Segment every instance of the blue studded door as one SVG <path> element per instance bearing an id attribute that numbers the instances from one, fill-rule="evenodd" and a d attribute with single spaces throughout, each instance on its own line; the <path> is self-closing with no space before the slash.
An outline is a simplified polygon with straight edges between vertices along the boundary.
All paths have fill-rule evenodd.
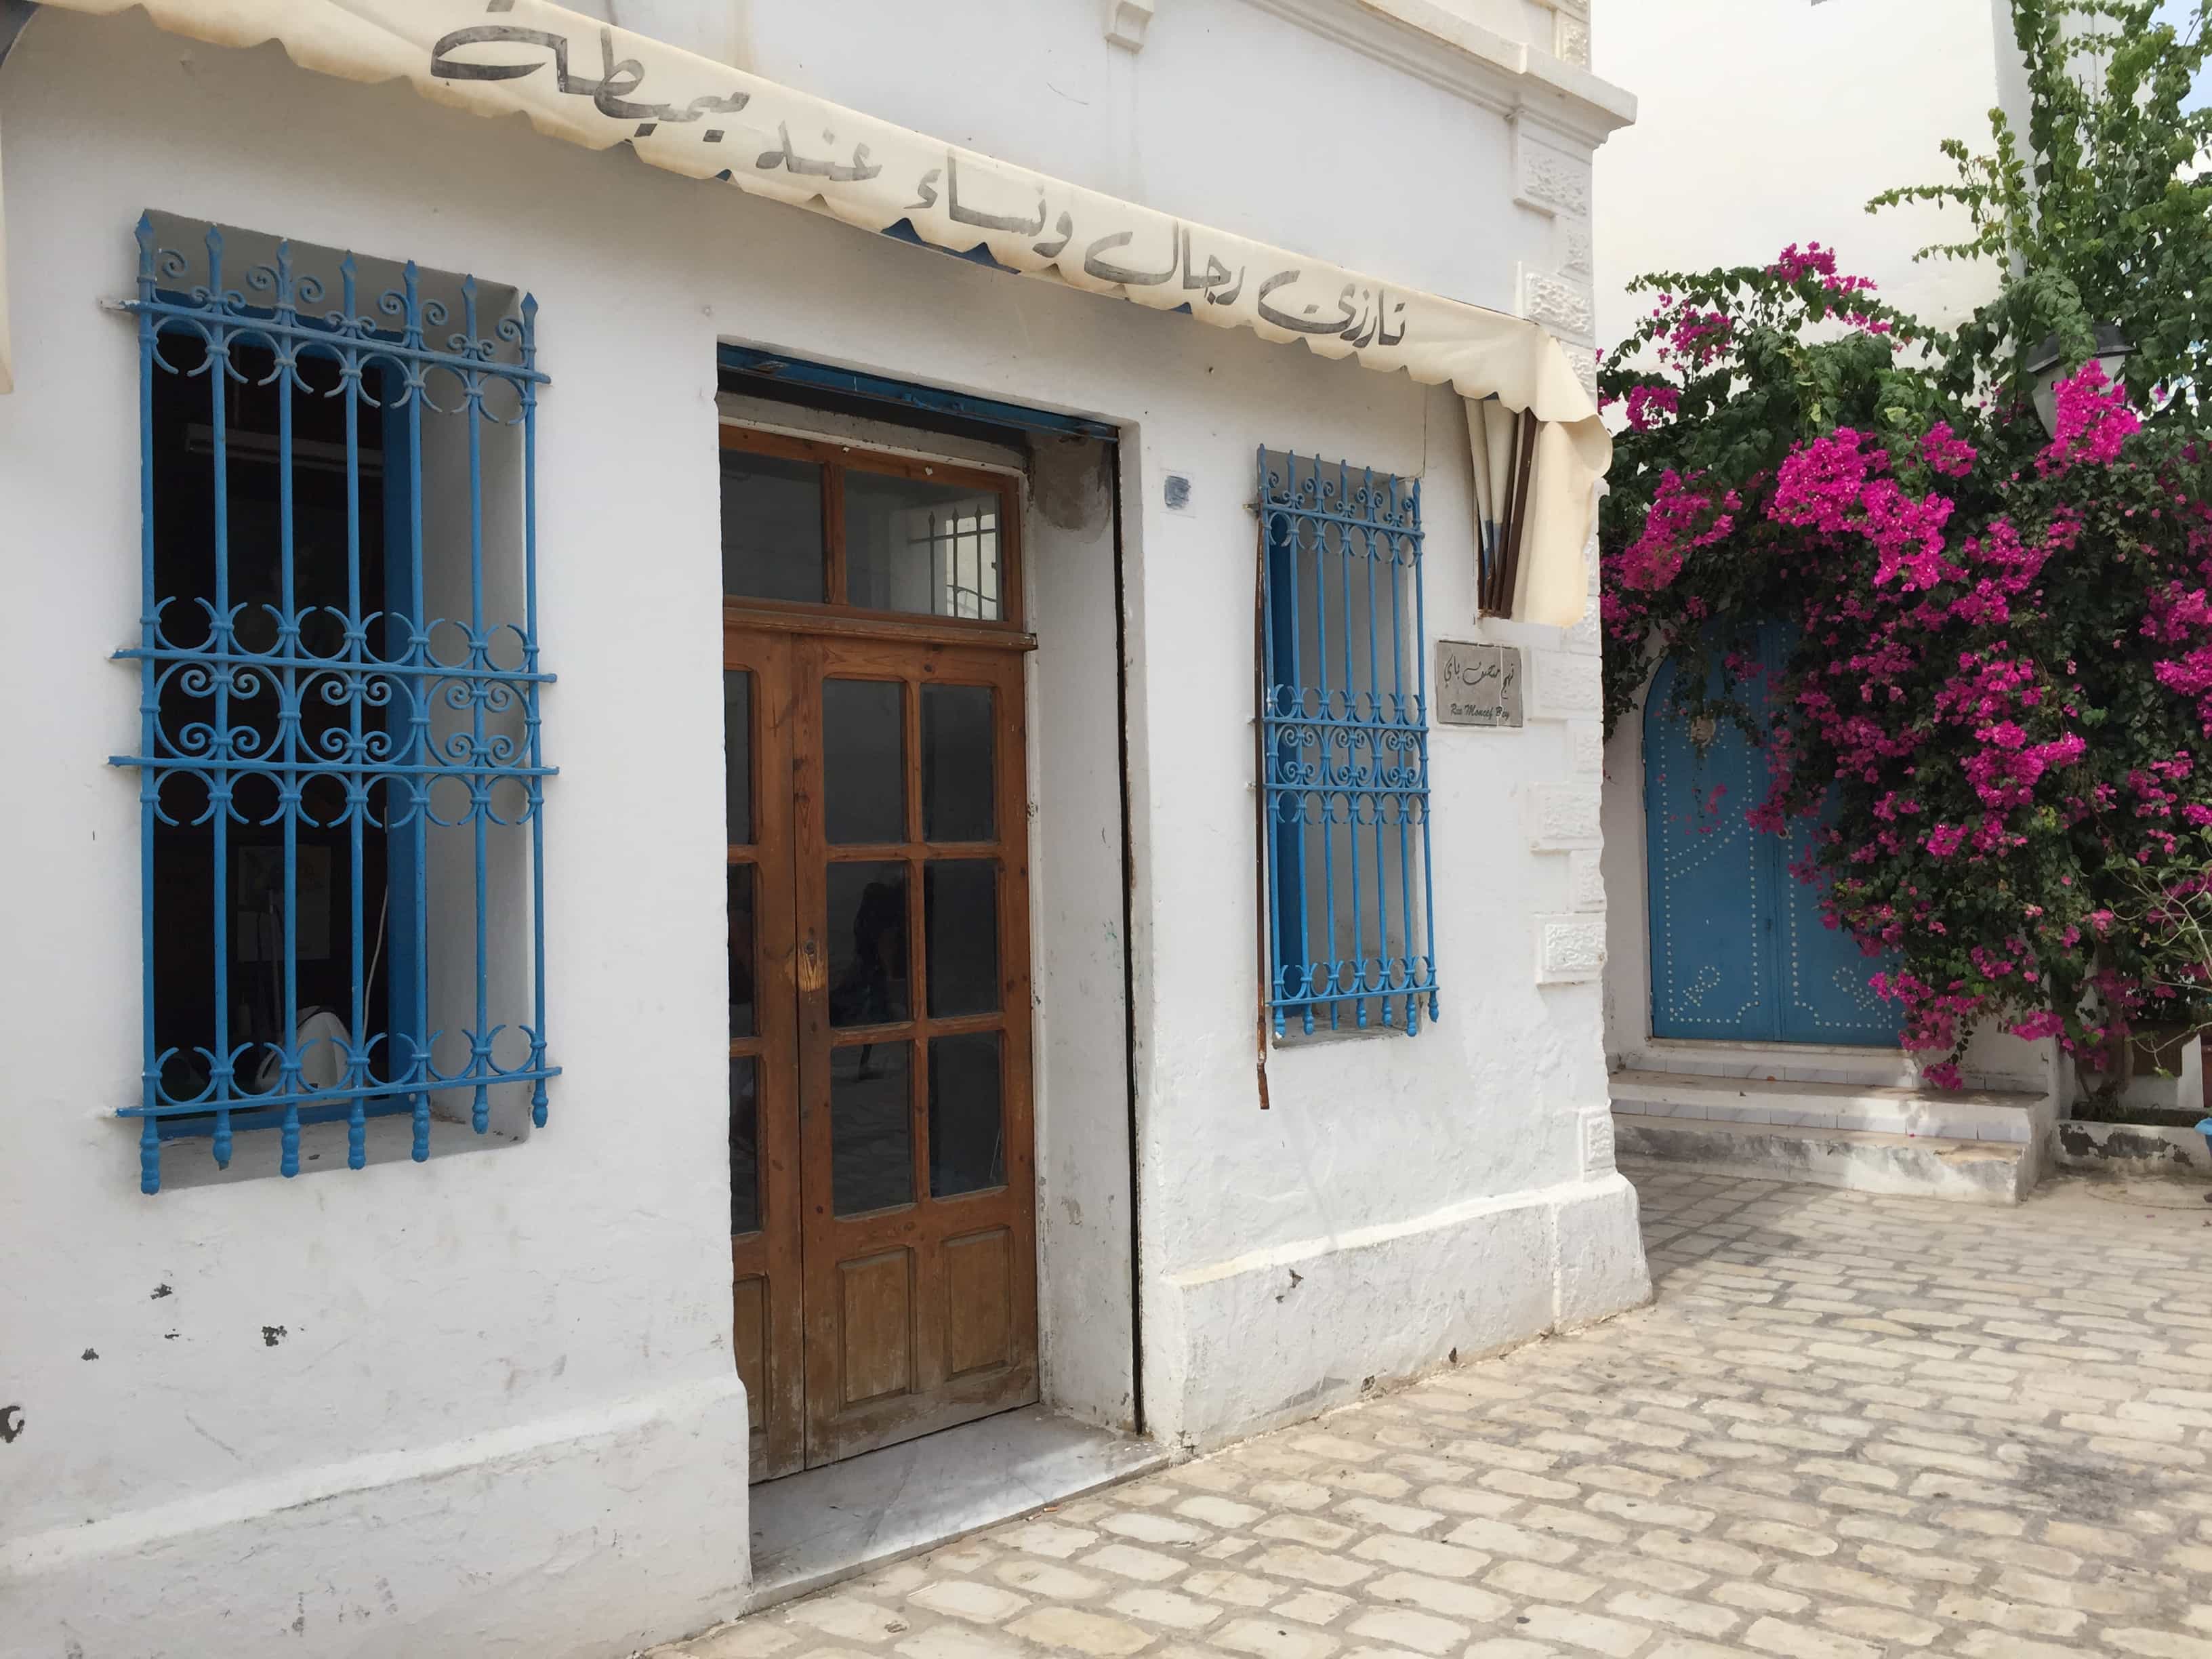
<path id="1" fill-rule="evenodd" d="M 1753 830 L 1745 816 L 1767 793 L 1765 757 L 1731 724 L 1697 732 L 1667 709 L 1674 670 L 1663 667 L 1647 700 L 1644 738 L 1653 1036 L 1664 1038 L 1891 1047 L 1898 1037 L 1894 1008 L 1875 995 L 1868 981 L 1892 963 L 1863 954 L 1850 936 L 1824 925 L 1817 889 L 1789 873 L 1809 850 L 1809 827 L 1798 823 L 1786 839 Z M 1759 650 L 1770 671 L 1778 671 L 1787 649 L 1780 628 L 1762 630 Z M 1763 690 L 1751 686 L 1753 708 L 1763 711 Z"/>

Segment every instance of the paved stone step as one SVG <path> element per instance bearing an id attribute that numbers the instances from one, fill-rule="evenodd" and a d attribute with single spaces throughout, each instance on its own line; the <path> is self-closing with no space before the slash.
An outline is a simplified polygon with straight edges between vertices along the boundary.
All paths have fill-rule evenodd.
<path id="1" fill-rule="evenodd" d="M 2018 1202 L 2033 1175 L 2025 1143 L 1643 1115 L 1615 1108 L 1617 1154 L 1703 1173 L 1804 1182 L 1886 1194 L 1932 1197 L 1966 1202 L 2007 1205 Z"/>
<path id="2" fill-rule="evenodd" d="M 2032 1113 L 2041 1097 L 2026 1092 L 1982 1091 L 1947 1093 L 1891 1086 L 1736 1078 L 1646 1070 L 1625 1070 L 1609 1079 L 1614 1109 L 1640 1115 L 1808 1128 L 1837 1129 L 1972 1141 L 2028 1142 L 2033 1132 Z"/>

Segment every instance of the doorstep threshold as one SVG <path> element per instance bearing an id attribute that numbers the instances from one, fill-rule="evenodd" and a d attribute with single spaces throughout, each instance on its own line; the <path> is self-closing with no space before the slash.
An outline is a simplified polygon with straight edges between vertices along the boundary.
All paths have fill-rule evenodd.
<path id="1" fill-rule="evenodd" d="M 766 1608 L 995 1525 L 1167 1466 L 1174 1456 L 1161 1445 L 1031 1406 L 999 1414 L 752 1487 L 750 1496 L 753 1584 L 748 1613 Z"/>
<path id="2" fill-rule="evenodd" d="M 1798 1097 L 1846 1103 L 1857 1102 L 1898 1103 L 1934 1100 L 2017 1109 L 2039 1103 L 2040 1096 L 2021 1091 L 1973 1089 L 1948 1091 L 1923 1087 L 1779 1078 L 1771 1076 L 1732 1076 L 1700 1073 L 1671 1073 L 1651 1069 L 1628 1069 L 1611 1073 L 1613 1085 L 1634 1095 L 1668 1091 L 1704 1097 Z"/>
<path id="3" fill-rule="evenodd" d="M 2024 1144 L 2033 1138 L 2036 1112 L 2044 1097 L 2027 1091 L 1981 1089 L 1952 1091 L 1876 1085 L 1625 1070 L 1607 1079 L 1611 1103 L 1616 1115 L 1711 1121 L 1717 1124 L 1866 1132 L 1913 1137 Z"/>

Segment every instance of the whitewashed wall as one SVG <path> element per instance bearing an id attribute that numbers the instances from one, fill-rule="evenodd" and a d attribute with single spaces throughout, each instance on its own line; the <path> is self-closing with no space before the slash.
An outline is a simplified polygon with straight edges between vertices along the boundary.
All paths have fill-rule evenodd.
<path id="1" fill-rule="evenodd" d="M 570 9 L 764 74 L 758 43 L 773 32 L 757 28 L 750 0 L 579 0 Z M 1587 21 L 1590 0 L 1366 0 L 1371 11 L 1412 19 L 1469 23 L 1508 42 L 1531 44 L 1571 64 L 1588 67 L 1587 28 L 1578 44 L 1572 24 Z M 1142 44 L 1160 18 L 1192 9 L 1190 0 L 1079 0 L 1056 8 L 1046 24 L 1060 39 L 1075 40 L 1082 31 L 1112 33 L 1126 43 Z M 935 34 L 972 38 L 978 27 L 1006 21 L 988 5 L 951 0 L 937 9 L 944 21 Z M 1326 15 L 1326 5 L 1313 5 L 1313 15 Z M 804 67 L 803 58 L 781 67 Z"/>
<path id="2" fill-rule="evenodd" d="M 1097 190 L 1477 304 L 1559 322 L 1524 302 L 1524 274 L 1540 280 L 1566 269 L 1571 286 L 1588 289 L 1589 148 L 1635 115 L 1635 100 L 1588 71 L 1587 0 L 1157 0 L 1134 51 L 1106 44 L 1103 1 L 842 0 L 837 6 L 647 0 L 588 0 L 583 10 L 647 27 L 771 79 Z M 1528 46 L 1580 50 L 1583 66 Z"/>
<path id="3" fill-rule="evenodd" d="M 1474 638 L 1463 428 L 1448 394 L 958 261 L 426 106 L 409 92 L 307 77 L 279 54 L 191 46 L 143 23 L 42 15 L 0 73 L 19 385 L 0 404 L 1 766 L 22 810 L 0 818 L 0 859 L 36 878 L 0 885 L 0 1036 L 10 1055 L 9 1146 L 0 1175 L 0 1403 L 17 1404 L 24 1432 L 0 1449 L 0 1653 L 181 1651 L 614 1655 L 737 1610 L 746 1591 L 745 1407 L 728 1354 L 715 342 L 755 343 L 1122 424 L 1146 1388 L 1155 1433 L 1213 1441 L 1351 1397 L 1361 1384 L 1626 1306 L 1645 1292 L 1632 1193 L 1610 1169 L 1598 995 L 1594 635 L 1504 629 L 1533 652 L 1528 730 L 1437 732 L 1432 762 L 1444 1022 L 1415 1039 L 1364 1039 L 1277 1052 L 1264 1115 L 1254 1081 L 1252 453 L 1262 441 L 1427 477 L 1430 633 Z M 548 694 L 550 1024 L 563 1076 L 547 1129 L 481 1151 L 461 1132 L 431 1160 L 276 1178 L 271 1138 L 242 1135 L 233 1179 L 140 1195 L 133 1132 L 109 1114 L 136 1097 L 139 985 L 136 780 L 103 764 L 136 733 L 136 675 L 107 659 L 137 618 L 137 357 L 131 325 L 94 304 L 130 291 L 132 221 L 148 205 L 528 285 L 544 306 L 540 577 Z M 1193 80 L 1218 168 L 1103 181 L 1271 235 L 1502 306 L 1578 220 L 1571 196 L 1534 205 L 1504 116 L 1224 0 L 1212 15 L 1281 74 Z M 1103 540 L 1097 501 L 1044 502 L 1030 520 L 1073 564 L 1041 576 L 1036 780 L 1045 1055 L 1041 1202 L 1127 1200 L 1113 955 L 1066 934 L 1119 918 L 1119 862 L 1067 844 L 1113 830 L 1099 777 Z M 1127 1383 L 1103 1347 L 1056 1348 L 1048 1328 L 1115 1283 L 1115 1250 L 1063 1210 L 1044 1227 L 1048 1395 L 1111 1421 Z M 1449 221 L 1393 241 L 1380 155 L 1459 168 Z M 1363 143 L 1313 143 L 1292 74 L 1364 87 Z M 988 141 L 1035 164 L 1072 171 L 1059 125 L 1025 107 Z M 1264 200 L 1247 187 L 1285 153 L 1304 180 Z M 897 115 L 890 70 L 838 93 Z M 871 51 L 915 70 L 888 8 Z M 1163 510 L 1167 470 L 1191 478 L 1190 511 Z M 1281 154 L 1237 148 L 1267 122 Z M 1091 632 L 1046 625 L 1081 608 Z"/>
<path id="4" fill-rule="evenodd" d="M 2000 105 L 2019 117 L 2021 75 L 2005 0 L 1776 0 L 1752 6 L 1736 0 L 1597 0 L 1595 62 L 1600 73 L 1632 76 L 1643 101 L 1637 125 L 1606 147 L 1599 161 L 1599 320 L 1607 343 L 1620 338 L 1654 301 L 1625 294 L 1625 283 L 1639 272 L 1768 263 L 1784 245 L 1817 240 L 1839 250 L 1844 269 L 1875 278 L 1884 298 L 1938 322 L 1954 322 L 1994 290 L 1989 266 L 1912 260 L 1918 248 L 1967 234 L 1962 215 L 1922 205 L 1865 214 L 1866 201 L 1890 186 L 1950 182 L 1956 174 L 1936 145 L 1958 137 L 1978 152 L 1989 148 L 1988 111 Z"/>

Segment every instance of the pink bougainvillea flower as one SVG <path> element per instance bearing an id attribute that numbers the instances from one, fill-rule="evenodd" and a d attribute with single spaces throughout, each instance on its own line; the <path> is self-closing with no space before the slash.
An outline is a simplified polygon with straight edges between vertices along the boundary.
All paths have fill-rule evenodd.
<path id="1" fill-rule="evenodd" d="M 1638 386 L 1631 389 L 1626 399 L 1626 419 L 1632 430 L 1647 431 L 1657 425 L 1662 416 L 1672 417 L 1679 410 L 1680 393 L 1677 388 L 1662 386 Z"/>
<path id="2" fill-rule="evenodd" d="M 1948 422 L 1938 422 L 1924 436 L 1921 444 L 1921 459 L 1932 471 L 1958 478 L 1968 476 L 1979 452 L 1955 436 Z"/>
<path id="3" fill-rule="evenodd" d="M 1948 499 L 1934 495 L 1915 499 L 1887 477 L 1888 454 L 1852 428 L 1841 428 L 1795 447 L 1781 465 L 1767 515 L 1774 521 L 1836 536 L 1856 533 L 1874 543 L 1878 560 L 1874 582 L 1877 588 L 1895 580 L 1904 591 L 1924 591 L 1958 570 L 1944 556 L 1944 529 L 1954 506 Z"/>
<path id="4" fill-rule="evenodd" d="M 2051 442 L 2038 459 L 2037 471 L 2042 477 L 2061 476 L 2076 464 L 2109 465 L 2117 459 L 2126 439 L 2141 428 L 2141 419 L 2128 404 L 2124 386 L 2110 381 L 2101 364 L 2093 358 L 2055 387 L 2056 418 Z"/>
<path id="5" fill-rule="evenodd" d="M 1652 592 L 1668 587 L 1680 574 L 1686 553 L 1725 540 L 1735 526 L 1732 513 L 1715 510 L 1725 505 L 1695 488 L 1695 479 L 1686 480 L 1670 470 L 1662 477 L 1642 536 L 1620 556 L 1615 568 L 1621 583 L 1631 590 Z"/>

